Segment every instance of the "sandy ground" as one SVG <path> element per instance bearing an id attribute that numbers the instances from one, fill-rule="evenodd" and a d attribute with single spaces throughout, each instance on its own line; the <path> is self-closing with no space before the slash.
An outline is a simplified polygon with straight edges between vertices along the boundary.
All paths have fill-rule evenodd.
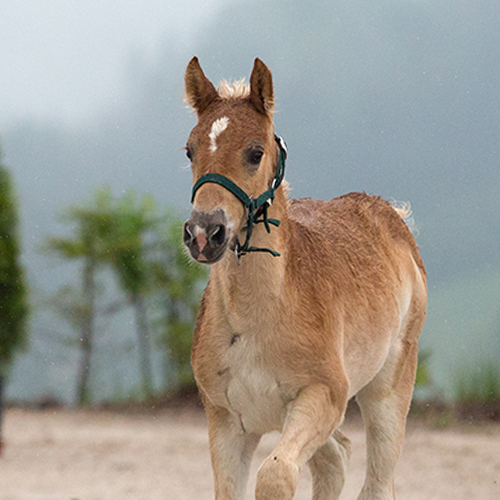
<path id="1" fill-rule="evenodd" d="M 213 500 L 212 480 L 207 440 L 206 420 L 203 414 L 193 411 L 156 413 L 149 416 L 100 412 L 66 411 L 35 411 L 14 409 L 7 412 L 4 426 L 6 445 L 0 464 L 0 500 L 195 500 Z M 440 431 L 425 428 L 420 424 L 410 424 L 403 454 L 397 469 L 396 486 L 398 500 L 500 500 L 500 425 L 464 430 L 456 429 Z M 341 498 L 354 500 L 362 485 L 365 464 L 364 434 L 359 422 L 347 423 L 343 429 L 354 445 L 347 483 Z M 257 467 L 276 442 L 277 434 L 264 437 L 255 456 L 247 498 L 252 499 Z M 295 500 L 311 499 L 311 484 L 307 469 L 303 472 Z"/>

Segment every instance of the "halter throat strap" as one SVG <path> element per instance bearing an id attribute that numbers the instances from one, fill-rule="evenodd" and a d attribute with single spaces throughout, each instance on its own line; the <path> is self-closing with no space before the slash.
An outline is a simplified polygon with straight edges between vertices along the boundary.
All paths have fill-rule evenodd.
<path id="1" fill-rule="evenodd" d="M 197 180 L 193 187 L 192 192 L 191 203 L 193 203 L 195 195 L 199 188 L 206 183 L 214 183 L 220 185 L 229 191 L 244 205 L 247 215 L 247 223 L 243 230 L 246 231 L 246 239 L 242 246 L 238 240 L 234 248 L 239 263 L 241 256 L 251 252 L 266 252 L 276 257 L 281 255 L 277 252 L 268 248 L 261 248 L 250 246 L 250 240 L 253 230 L 254 225 L 263 222 L 268 233 L 270 233 L 270 225 L 279 226 L 281 221 L 268 217 L 268 209 L 275 197 L 275 192 L 281 184 L 283 180 L 285 171 L 285 162 L 287 155 L 287 151 L 285 143 L 283 139 L 275 135 L 275 140 L 278 146 L 279 152 L 275 175 L 272 182 L 271 187 L 255 199 L 248 195 L 238 186 L 228 178 L 220 174 L 214 173 L 209 173 L 202 176 Z"/>

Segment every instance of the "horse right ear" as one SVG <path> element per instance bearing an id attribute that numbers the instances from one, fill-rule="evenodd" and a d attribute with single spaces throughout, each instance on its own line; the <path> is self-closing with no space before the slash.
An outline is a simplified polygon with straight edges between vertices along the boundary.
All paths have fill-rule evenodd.
<path id="1" fill-rule="evenodd" d="M 274 96 L 272 74 L 266 65 L 258 58 L 256 57 L 250 79 L 250 101 L 259 112 L 265 115 L 272 114 L 274 103 Z"/>
<path id="2" fill-rule="evenodd" d="M 200 115 L 219 94 L 213 85 L 204 74 L 197 57 L 195 55 L 188 64 L 185 74 L 185 101 Z"/>

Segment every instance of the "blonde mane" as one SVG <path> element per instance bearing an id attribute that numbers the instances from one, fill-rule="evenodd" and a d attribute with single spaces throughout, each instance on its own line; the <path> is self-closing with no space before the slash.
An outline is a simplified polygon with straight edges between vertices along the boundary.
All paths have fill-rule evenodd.
<path id="1" fill-rule="evenodd" d="M 230 83 L 225 80 L 221 81 L 219 85 L 218 92 L 222 99 L 244 99 L 248 97 L 250 93 L 250 86 L 245 81 L 245 79 L 243 79 Z"/>
<path id="2" fill-rule="evenodd" d="M 401 201 L 393 200 L 390 202 L 392 207 L 398 214 L 401 218 L 405 220 L 410 218 L 412 214 L 412 210 L 410 202 L 406 201 Z"/>

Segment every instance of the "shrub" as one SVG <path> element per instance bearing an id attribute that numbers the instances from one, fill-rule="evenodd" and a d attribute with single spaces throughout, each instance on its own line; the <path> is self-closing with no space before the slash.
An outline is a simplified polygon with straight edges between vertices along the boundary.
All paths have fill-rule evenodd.
<path id="1" fill-rule="evenodd" d="M 479 419 L 500 420 L 500 369 L 497 364 L 490 361 L 474 368 L 468 367 L 462 368 L 456 377 L 455 387 L 456 403 L 459 417 L 469 419 Z"/>

